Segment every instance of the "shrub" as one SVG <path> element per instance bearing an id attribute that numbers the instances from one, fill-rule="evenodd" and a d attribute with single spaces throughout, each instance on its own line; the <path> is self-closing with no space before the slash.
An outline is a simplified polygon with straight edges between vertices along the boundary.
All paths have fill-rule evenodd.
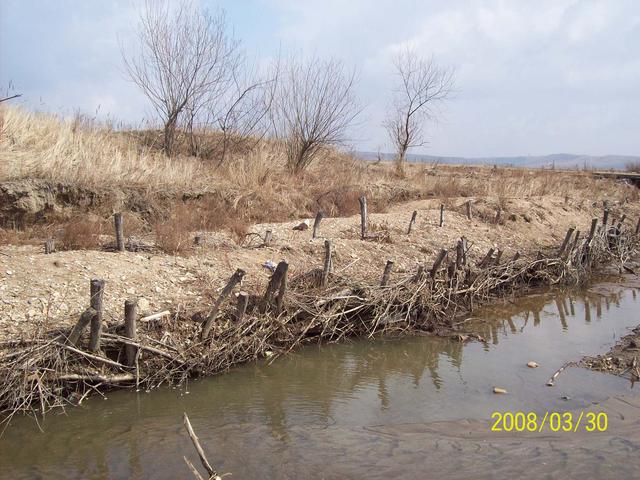
<path id="1" fill-rule="evenodd" d="M 67 250 L 88 249 L 99 248 L 101 245 L 100 237 L 103 230 L 103 221 L 98 217 L 91 215 L 79 215 L 68 220 L 63 226 L 61 230 L 60 239 L 61 248 Z"/>

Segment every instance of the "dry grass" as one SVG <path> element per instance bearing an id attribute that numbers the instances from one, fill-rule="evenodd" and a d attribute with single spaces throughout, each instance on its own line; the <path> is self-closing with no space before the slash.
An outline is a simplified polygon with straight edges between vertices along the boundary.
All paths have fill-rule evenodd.
<path id="1" fill-rule="evenodd" d="M 179 155 L 170 159 L 162 155 L 152 141 L 154 131 L 116 132 L 80 118 L 65 120 L 53 115 L 27 112 L 19 108 L 7 107 L 0 111 L 3 123 L 0 139 L 0 181 L 31 178 L 114 193 L 100 204 L 97 200 L 89 210 L 106 220 L 112 211 L 133 209 L 146 224 L 136 226 L 136 230 L 154 231 L 159 235 L 162 248 L 174 252 L 182 250 L 184 230 L 228 230 L 239 242 L 249 224 L 312 217 L 320 209 L 330 216 L 345 216 L 358 213 L 358 196 L 367 195 L 371 212 L 384 212 L 393 204 L 421 198 L 440 198 L 449 208 L 459 206 L 461 197 L 482 198 L 489 204 L 505 208 L 511 199 L 532 199 L 537 197 L 566 195 L 566 202 L 593 202 L 606 198 L 611 201 L 638 199 L 637 189 L 623 189 L 610 180 L 597 180 L 587 173 L 493 167 L 408 164 L 400 177 L 392 163 L 369 163 L 333 150 L 326 150 L 304 174 L 294 175 L 287 172 L 281 144 L 265 141 L 255 145 L 253 149 L 234 152 L 228 163 L 219 168 L 214 168 L 215 161 Z M 44 224 L 60 221 L 45 214 L 38 221 Z M 80 245 L 70 230 L 67 245 Z M 63 205 L 73 214 L 79 211 L 75 205 Z"/>
<path id="2" fill-rule="evenodd" d="M 62 225 L 60 237 L 60 247 L 66 250 L 92 249 L 99 248 L 101 244 L 100 237 L 104 228 L 104 222 L 98 217 L 90 215 L 79 215 L 72 218 Z"/>
<path id="3" fill-rule="evenodd" d="M 0 181 L 23 178 L 40 178 L 52 181 L 93 187 L 135 185 L 153 188 L 188 188 L 203 178 L 200 163 L 183 158 L 180 162 L 168 159 L 148 148 L 142 148 L 125 136 L 117 135 L 105 127 L 89 125 L 76 119 L 66 120 L 54 115 L 27 112 L 18 108 L 7 107 L 2 110 L 3 128 L 0 138 Z"/>

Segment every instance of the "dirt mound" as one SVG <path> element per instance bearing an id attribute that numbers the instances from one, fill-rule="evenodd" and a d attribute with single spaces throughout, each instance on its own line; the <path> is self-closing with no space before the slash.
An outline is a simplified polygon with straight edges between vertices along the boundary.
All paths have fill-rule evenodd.
<path id="1" fill-rule="evenodd" d="M 107 216 L 116 211 L 123 210 L 137 213 L 145 219 L 149 219 L 169 209 L 171 194 L 161 192 L 150 194 L 140 189 L 120 189 L 112 188 L 100 190 L 73 185 L 34 179 L 0 182 L 0 227 L 22 229 L 34 224 L 56 221 L 80 213 L 90 213 Z"/>

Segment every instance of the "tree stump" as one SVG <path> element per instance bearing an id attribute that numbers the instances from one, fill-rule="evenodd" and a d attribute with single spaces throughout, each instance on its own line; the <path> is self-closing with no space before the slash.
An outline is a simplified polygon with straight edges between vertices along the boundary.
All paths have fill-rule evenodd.
<path id="1" fill-rule="evenodd" d="M 383 273 L 383 275 L 381 281 L 381 286 L 384 286 L 383 287 L 387 285 L 389 281 L 394 262 L 391 260 L 387 260 Z"/>

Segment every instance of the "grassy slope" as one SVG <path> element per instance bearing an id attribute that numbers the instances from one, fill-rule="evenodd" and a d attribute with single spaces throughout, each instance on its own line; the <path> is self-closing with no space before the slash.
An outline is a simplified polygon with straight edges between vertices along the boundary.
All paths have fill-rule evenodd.
<path id="1" fill-rule="evenodd" d="M 12 180 L 40 179 L 47 185 L 59 184 L 107 193 L 89 205 L 62 205 L 42 216 L 34 216 L 42 223 L 61 225 L 64 230 L 72 220 L 78 223 L 78 214 L 94 214 L 93 222 L 101 222 L 108 228 L 110 213 L 119 210 L 136 210 L 133 214 L 144 217 L 138 224 L 148 232 L 169 223 L 167 228 L 180 231 L 229 229 L 240 234 L 253 223 L 279 221 L 312 216 L 321 208 L 330 216 L 354 215 L 358 209 L 358 197 L 366 193 L 372 211 L 384 212 L 392 205 L 409 200 L 434 197 L 450 204 L 458 197 L 484 198 L 504 209 L 509 200 L 538 198 L 550 196 L 592 203 L 598 200 L 637 200 L 637 189 L 620 187 L 611 181 L 593 179 L 588 174 L 504 168 L 407 165 L 406 176 L 398 177 L 390 164 L 362 162 L 348 155 L 329 150 L 302 176 L 289 175 L 284 167 L 284 157 L 277 144 L 264 142 L 248 152 L 234 154 L 223 168 L 214 168 L 212 163 L 184 155 L 168 158 L 142 141 L 141 135 L 117 133 L 79 119 L 63 120 L 56 116 L 28 112 L 18 108 L 5 107 L 1 110 L 2 128 L 0 139 L 0 183 Z"/>

